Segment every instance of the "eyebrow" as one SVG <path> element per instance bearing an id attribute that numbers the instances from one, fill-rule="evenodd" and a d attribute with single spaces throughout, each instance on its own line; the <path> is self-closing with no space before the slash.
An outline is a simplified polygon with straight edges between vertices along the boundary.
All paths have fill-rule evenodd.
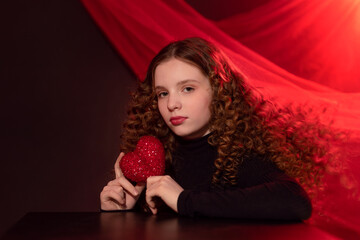
<path id="1" fill-rule="evenodd" d="M 199 82 L 198 80 L 189 79 L 185 79 L 187 80 L 183 80 L 179 82 L 176 84 L 177 86 L 186 84 L 190 82 L 200 83 Z M 155 90 L 158 89 L 166 89 L 165 87 L 161 86 L 157 86 L 156 85 Z"/>

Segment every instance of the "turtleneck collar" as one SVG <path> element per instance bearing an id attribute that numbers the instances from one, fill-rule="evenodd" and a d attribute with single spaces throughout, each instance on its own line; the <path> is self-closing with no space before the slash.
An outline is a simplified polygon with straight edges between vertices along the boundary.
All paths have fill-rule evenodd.
<path id="1" fill-rule="evenodd" d="M 179 147 L 180 146 L 187 147 L 197 145 L 203 145 L 203 144 L 208 142 L 208 140 L 212 133 L 209 133 L 199 138 L 191 139 L 185 139 L 181 137 L 177 136 L 175 138 L 176 141 Z"/>
<path id="2" fill-rule="evenodd" d="M 213 133 L 208 133 L 210 134 L 205 135 L 202 137 L 194 139 L 186 139 L 176 136 L 176 140 L 177 146 L 178 149 L 182 149 L 191 150 L 200 149 L 209 145 L 208 143 L 208 139 L 211 135 Z"/>

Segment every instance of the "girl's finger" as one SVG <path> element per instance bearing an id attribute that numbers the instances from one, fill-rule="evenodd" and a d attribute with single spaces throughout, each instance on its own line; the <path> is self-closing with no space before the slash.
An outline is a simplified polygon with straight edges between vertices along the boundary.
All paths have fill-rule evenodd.
<path id="1" fill-rule="evenodd" d="M 120 186 L 105 186 L 103 190 L 105 192 L 113 191 L 117 193 L 121 198 L 125 198 L 125 193 L 122 187 Z"/>
<path id="2" fill-rule="evenodd" d="M 155 216 L 157 213 L 157 208 L 150 208 L 150 209 Z"/>
<path id="3" fill-rule="evenodd" d="M 124 205 L 125 203 L 125 199 L 120 196 L 117 192 L 112 190 L 107 190 L 109 191 L 103 191 L 100 196 L 100 198 L 101 202 L 112 201 L 119 205 Z"/>
<path id="4" fill-rule="evenodd" d="M 107 186 L 120 186 L 119 178 L 112 180 L 108 182 Z"/>
<path id="5" fill-rule="evenodd" d="M 122 152 L 121 152 L 116 161 L 114 165 L 115 172 L 116 178 L 118 178 L 122 176 L 122 173 L 120 167 L 120 162 L 122 158 L 125 154 Z"/>
<path id="6" fill-rule="evenodd" d="M 148 205 L 153 214 L 156 214 L 157 212 L 156 204 L 154 200 L 153 201 L 154 197 L 158 196 L 157 191 L 156 185 L 156 183 L 153 183 L 149 189 L 149 184 L 147 185 L 148 187 L 146 191 L 146 196 L 145 198 Z"/>
<path id="7" fill-rule="evenodd" d="M 139 193 L 141 193 L 145 188 L 146 184 L 144 183 L 137 183 L 135 187 L 135 190 Z"/>
<path id="8" fill-rule="evenodd" d="M 157 182 L 163 178 L 163 176 L 150 176 L 149 178 L 148 176 L 146 183 L 148 187 Z"/>
<path id="9" fill-rule="evenodd" d="M 135 197 L 139 195 L 139 193 L 137 189 L 124 177 L 119 177 L 121 178 L 116 179 L 121 186 L 123 187 L 126 192 Z"/>

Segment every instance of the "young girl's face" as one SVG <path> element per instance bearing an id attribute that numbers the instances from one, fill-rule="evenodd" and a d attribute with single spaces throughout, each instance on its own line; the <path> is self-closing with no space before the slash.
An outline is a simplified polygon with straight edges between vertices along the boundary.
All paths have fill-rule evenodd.
<path id="1" fill-rule="evenodd" d="M 155 79 L 154 81 L 155 89 L 158 99 L 158 107 L 161 115 L 169 128 L 177 135 L 186 139 L 193 139 L 201 137 L 209 133 L 209 122 L 211 115 L 210 110 L 210 106 L 212 99 L 212 92 L 210 83 L 208 78 L 195 66 L 180 60 L 173 58 L 160 64 L 157 67 L 154 75 Z"/>

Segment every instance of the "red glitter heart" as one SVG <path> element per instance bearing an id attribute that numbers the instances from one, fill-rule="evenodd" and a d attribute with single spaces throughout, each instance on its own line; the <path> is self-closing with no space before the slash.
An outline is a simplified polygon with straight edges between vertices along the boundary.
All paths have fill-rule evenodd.
<path id="1" fill-rule="evenodd" d="M 135 182 L 145 182 L 148 177 L 152 176 L 163 175 L 165 170 L 165 154 L 163 146 L 161 142 L 156 138 L 152 136 L 142 136 L 139 140 L 134 151 L 128 153 L 124 155 L 120 162 L 120 167 L 125 177 Z"/>

